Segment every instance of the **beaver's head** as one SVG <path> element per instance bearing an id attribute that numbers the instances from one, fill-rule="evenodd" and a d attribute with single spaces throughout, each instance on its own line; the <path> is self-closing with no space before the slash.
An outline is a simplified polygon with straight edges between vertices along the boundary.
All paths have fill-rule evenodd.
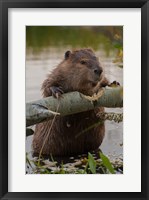
<path id="1" fill-rule="evenodd" d="M 67 70 L 69 70 L 69 76 L 71 79 L 71 83 L 75 91 L 76 90 L 82 92 L 86 94 L 90 93 L 89 91 L 96 87 L 99 83 L 101 80 L 103 76 L 103 69 L 98 59 L 95 55 L 93 51 L 90 49 L 81 49 L 70 52 L 72 51 L 68 51 L 65 53 L 65 57 L 64 62 L 68 66 Z"/>

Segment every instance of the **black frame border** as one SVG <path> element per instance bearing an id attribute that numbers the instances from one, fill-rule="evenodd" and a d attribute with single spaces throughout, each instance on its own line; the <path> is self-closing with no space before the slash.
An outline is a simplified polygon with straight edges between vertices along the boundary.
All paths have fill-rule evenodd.
<path id="1" fill-rule="evenodd" d="M 149 58 L 148 60 L 149 52 L 149 0 L 42 0 L 0 0 L 0 44 L 2 44 L 0 47 L 0 199 L 29 199 L 27 200 L 34 199 L 73 199 L 108 199 L 129 199 L 133 198 L 137 200 L 142 200 L 149 199 L 149 193 L 147 189 L 149 180 L 149 148 L 147 142 L 149 142 L 149 126 L 147 122 L 149 121 L 149 108 L 148 104 L 149 98 Z M 33 192 L 8 192 L 8 9 L 10 8 L 141 8 L 141 135 L 141 179 L 141 192 L 129 192 L 116 193 L 112 192 L 106 193 L 101 192 L 89 193 L 81 192 L 83 193 L 75 192 L 57 192 L 59 193 L 51 192 L 37 192 L 39 193 Z"/>

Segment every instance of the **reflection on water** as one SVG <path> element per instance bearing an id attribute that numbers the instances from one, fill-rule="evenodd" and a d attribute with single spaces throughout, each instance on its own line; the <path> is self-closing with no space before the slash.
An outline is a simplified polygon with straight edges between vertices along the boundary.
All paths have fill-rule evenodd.
<path id="1" fill-rule="evenodd" d="M 40 92 L 41 85 L 47 74 L 48 73 L 58 64 L 62 61 L 64 52 L 68 50 L 68 48 L 63 48 L 62 52 L 58 52 L 53 48 L 43 48 L 41 52 L 37 54 L 32 53 L 32 49 L 28 49 L 26 59 L 26 102 L 37 100 L 41 98 L 41 90 Z M 103 153 L 107 155 L 111 158 L 120 157 L 122 158 L 123 154 L 123 123 L 117 123 L 110 121 L 106 121 L 106 132 L 104 140 L 100 148 L 103 152 Z M 122 86 L 123 84 L 123 69 L 118 67 L 117 65 L 113 63 L 114 57 L 113 55 L 109 57 L 106 57 L 106 55 L 103 51 L 100 51 L 96 52 L 97 57 L 98 56 L 102 63 L 104 67 L 106 76 L 111 82 L 115 80 L 119 82 Z M 27 152 L 31 152 L 31 150 L 32 136 L 29 136 L 26 140 L 26 150 Z M 116 108 L 114 109 L 106 109 L 107 112 L 116 112 L 120 113 L 123 112 L 123 108 Z"/>

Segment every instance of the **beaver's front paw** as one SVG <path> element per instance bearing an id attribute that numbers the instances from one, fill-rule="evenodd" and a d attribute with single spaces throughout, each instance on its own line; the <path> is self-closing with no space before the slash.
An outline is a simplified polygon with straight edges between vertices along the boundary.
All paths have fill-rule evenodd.
<path id="1" fill-rule="evenodd" d="M 58 98 L 62 97 L 63 92 L 64 93 L 62 89 L 62 87 L 60 87 L 52 86 L 51 88 L 50 86 L 51 93 L 52 91 L 52 96 L 58 99 Z"/>
<path id="2" fill-rule="evenodd" d="M 107 86 L 112 87 L 116 87 L 120 86 L 120 83 L 116 81 L 114 81 Z"/>

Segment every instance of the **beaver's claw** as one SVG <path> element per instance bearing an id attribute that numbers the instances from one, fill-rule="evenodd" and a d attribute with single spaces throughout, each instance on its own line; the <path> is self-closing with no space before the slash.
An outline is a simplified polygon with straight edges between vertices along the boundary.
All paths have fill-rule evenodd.
<path id="1" fill-rule="evenodd" d="M 61 87 L 52 86 L 51 88 L 50 86 L 51 93 L 52 91 L 52 96 L 58 99 L 58 98 L 62 97 L 63 92 L 64 93 Z"/>
<path id="2" fill-rule="evenodd" d="M 116 81 L 114 81 L 107 86 L 112 87 L 116 87 L 120 86 L 120 83 Z"/>

